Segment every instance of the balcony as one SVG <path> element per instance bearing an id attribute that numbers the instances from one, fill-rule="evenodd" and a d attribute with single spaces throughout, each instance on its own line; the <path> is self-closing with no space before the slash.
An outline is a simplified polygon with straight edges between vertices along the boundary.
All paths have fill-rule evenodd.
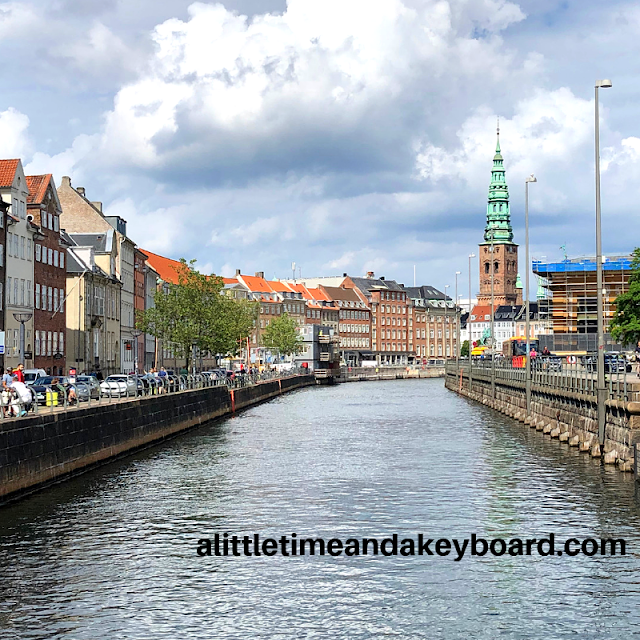
<path id="1" fill-rule="evenodd" d="M 331 341 L 331 336 L 327 335 L 319 335 L 318 338 L 318 342 L 321 344 L 329 344 Z"/>
<path id="2" fill-rule="evenodd" d="M 331 354 L 328 352 L 322 352 L 321 354 L 320 352 L 319 360 L 322 362 L 329 362 L 331 358 Z"/>

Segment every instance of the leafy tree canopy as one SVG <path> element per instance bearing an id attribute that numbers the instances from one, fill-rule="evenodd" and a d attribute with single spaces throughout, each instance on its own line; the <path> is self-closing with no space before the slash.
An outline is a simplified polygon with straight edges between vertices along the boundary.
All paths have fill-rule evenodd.
<path id="1" fill-rule="evenodd" d="M 631 272 L 629 278 L 629 287 L 627 291 L 617 297 L 615 303 L 616 309 L 612 320 L 609 326 L 610 333 L 615 340 L 625 344 L 636 344 L 640 339 L 640 248 L 636 248 L 633 252 L 632 257 Z"/>
<path id="2" fill-rule="evenodd" d="M 262 336 L 264 346 L 268 348 L 277 350 L 283 355 L 299 354 L 302 350 L 302 340 L 296 330 L 298 325 L 295 320 L 286 314 L 273 318 L 265 329 Z"/>
<path id="3" fill-rule="evenodd" d="M 257 304 L 246 300 L 235 300 L 222 293 L 224 285 L 222 278 L 214 275 L 208 276 L 197 271 L 194 260 L 188 263 L 185 259 L 181 259 L 180 266 L 176 268 L 178 283 L 164 283 L 154 296 L 155 306 L 138 313 L 136 320 L 137 328 L 156 337 L 173 346 L 177 356 L 190 360 L 194 347 L 205 353 L 236 353 L 241 343 L 252 332 L 257 314 Z"/>

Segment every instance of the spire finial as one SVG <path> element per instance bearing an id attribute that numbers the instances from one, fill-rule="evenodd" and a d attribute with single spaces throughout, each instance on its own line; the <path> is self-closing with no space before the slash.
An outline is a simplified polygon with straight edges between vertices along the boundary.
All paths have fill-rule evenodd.
<path id="1" fill-rule="evenodd" d="M 497 116 L 497 133 L 498 137 L 500 133 L 500 129 L 499 116 Z"/>

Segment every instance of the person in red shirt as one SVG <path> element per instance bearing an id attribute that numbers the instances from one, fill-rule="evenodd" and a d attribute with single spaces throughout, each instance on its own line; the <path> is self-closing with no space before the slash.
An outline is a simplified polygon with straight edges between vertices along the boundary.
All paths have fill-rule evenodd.
<path id="1" fill-rule="evenodd" d="M 16 376 L 18 381 L 23 383 L 25 382 L 24 373 L 24 364 L 20 363 L 16 369 L 15 368 L 14 375 Z"/>

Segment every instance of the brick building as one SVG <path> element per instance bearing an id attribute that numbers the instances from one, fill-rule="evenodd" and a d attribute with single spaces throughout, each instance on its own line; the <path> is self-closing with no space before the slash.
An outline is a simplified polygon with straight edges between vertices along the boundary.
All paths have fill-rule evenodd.
<path id="1" fill-rule="evenodd" d="M 134 252 L 134 325 L 139 314 L 145 310 L 146 304 L 146 274 L 147 268 L 146 263 L 148 256 L 139 249 L 137 247 Z M 145 347 L 146 341 L 145 334 L 141 332 L 137 337 L 138 330 L 134 329 L 133 333 L 134 349 L 134 370 L 138 373 L 144 372 L 145 366 Z"/>
<path id="2" fill-rule="evenodd" d="M 27 210 L 40 230 L 35 238 L 34 257 L 34 289 L 35 293 L 34 310 L 34 367 L 43 369 L 50 375 L 64 375 L 66 371 L 66 251 L 69 245 L 60 233 L 60 216 L 62 211 L 52 174 L 26 176 L 29 193 L 27 201 Z"/>
<path id="3" fill-rule="evenodd" d="M 340 347 L 341 357 L 348 365 L 355 366 L 359 365 L 362 360 L 373 358 L 372 345 L 372 322 L 371 311 L 364 296 L 355 288 L 335 287 L 320 285 L 319 289 L 338 305 Z"/>

